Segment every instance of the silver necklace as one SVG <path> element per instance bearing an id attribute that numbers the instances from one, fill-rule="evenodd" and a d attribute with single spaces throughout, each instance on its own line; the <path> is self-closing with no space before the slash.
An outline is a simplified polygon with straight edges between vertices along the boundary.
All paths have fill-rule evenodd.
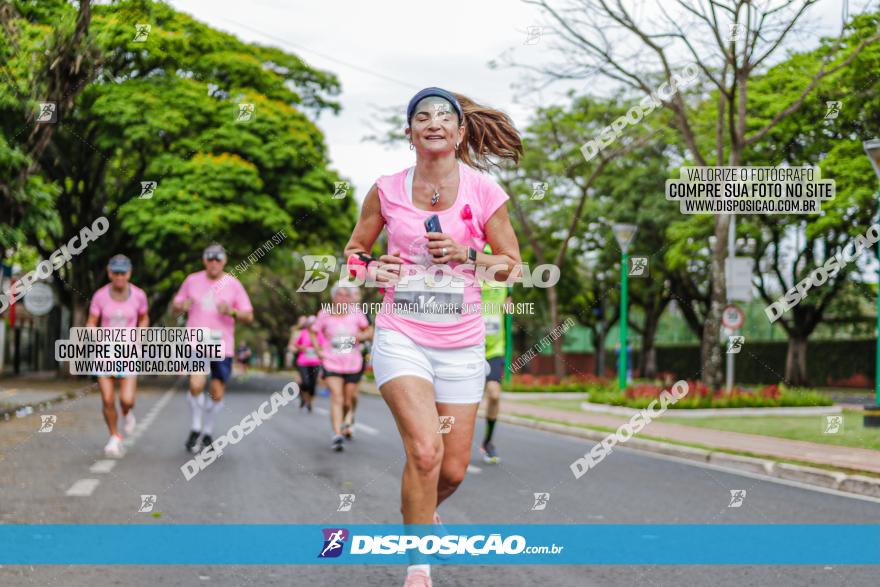
<path id="1" fill-rule="evenodd" d="M 435 206 L 439 203 L 441 196 L 439 188 L 430 183 L 425 181 L 428 185 L 434 192 L 431 198 L 431 206 Z"/>

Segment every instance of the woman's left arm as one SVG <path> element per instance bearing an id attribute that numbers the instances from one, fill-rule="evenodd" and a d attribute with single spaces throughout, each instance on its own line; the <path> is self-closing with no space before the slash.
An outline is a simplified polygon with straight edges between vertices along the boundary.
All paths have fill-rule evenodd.
<path id="1" fill-rule="evenodd" d="M 476 259 L 476 265 L 497 270 L 488 272 L 498 281 L 505 281 L 508 277 L 521 262 L 520 250 L 517 237 L 510 221 L 506 203 L 497 209 L 485 224 L 485 233 L 488 242 L 491 246 L 493 254 L 488 254 L 478 249 Z M 443 248 L 447 249 L 447 256 L 434 256 L 431 261 L 435 264 L 443 264 L 451 262 L 466 263 L 468 245 L 457 243 L 444 233 L 431 233 L 426 234 L 429 240 L 428 247 L 432 253 L 439 255 Z"/>

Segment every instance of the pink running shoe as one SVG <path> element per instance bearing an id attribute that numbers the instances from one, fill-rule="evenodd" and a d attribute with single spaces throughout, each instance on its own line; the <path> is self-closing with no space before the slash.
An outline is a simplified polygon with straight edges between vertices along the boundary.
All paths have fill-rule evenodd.
<path id="1" fill-rule="evenodd" d="M 408 573 L 403 587 L 432 587 L 432 582 L 430 576 L 422 570 L 417 570 L 410 573 Z"/>

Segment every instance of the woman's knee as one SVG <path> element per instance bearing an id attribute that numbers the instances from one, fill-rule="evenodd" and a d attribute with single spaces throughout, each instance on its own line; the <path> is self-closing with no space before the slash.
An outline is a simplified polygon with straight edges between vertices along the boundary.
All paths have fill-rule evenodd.
<path id="1" fill-rule="evenodd" d="M 460 463 L 456 461 L 449 462 L 444 462 L 441 468 L 441 481 L 448 486 L 456 487 L 462 483 L 465 477 L 467 468 L 467 463 Z"/>
<path id="2" fill-rule="evenodd" d="M 436 441 L 430 440 L 415 440 L 407 448 L 408 461 L 415 467 L 418 472 L 425 474 L 433 472 L 441 465 L 443 456 L 443 443 L 438 439 Z"/>

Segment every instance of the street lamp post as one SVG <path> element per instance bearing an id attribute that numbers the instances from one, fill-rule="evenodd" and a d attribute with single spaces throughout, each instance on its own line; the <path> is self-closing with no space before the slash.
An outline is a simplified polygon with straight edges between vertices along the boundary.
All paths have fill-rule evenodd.
<path id="1" fill-rule="evenodd" d="M 876 343 L 875 364 L 875 405 L 865 407 L 864 424 L 867 427 L 880 427 L 880 272 L 878 272 L 878 313 L 877 317 L 878 335 Z M 874 138 L 863 143 L 864 149 L 879 179 L 880 179 L 880 139 Z M 880 249 L 878 249 L 878 260 L 880 260 Z M 878 191 L 878 199 L 880 199 L 880 191 Z"/>
<path id="2" fill-rule="evenodd" d="M 621 249 L 621 271 L 620 324 L 620 351 L 618 361 L 618 372 L 619 388 L 624 391 L 627 382 L 628 320 L 628 252 L 629 246 L 634 238 L 638 227 L 632 224 L 620 224 L 613 225 L 613 233 Z"/>

